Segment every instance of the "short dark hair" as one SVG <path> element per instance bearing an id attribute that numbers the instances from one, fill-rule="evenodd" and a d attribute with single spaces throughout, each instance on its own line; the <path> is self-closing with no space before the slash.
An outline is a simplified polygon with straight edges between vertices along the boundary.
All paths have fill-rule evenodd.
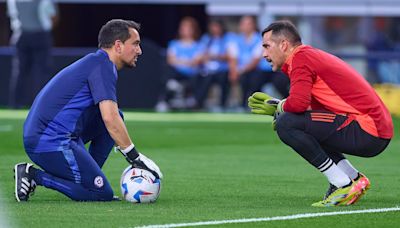
<path id="1" fill-rule="evenodd" d="M 296 28 L 293 23 L 287 20 L 280 20 L 282 21 L 277 21 L 272 23 L 266 28 L 262 31 L 262 36 L 266 33 L 270 31 L 272 31 L 272 35 L 277 36 L 283 36 L 288 39 L 291 44 L 295 45 L 300 44 L 302 43 L 301 38 Z"/>
<path id="2" fill-rule="evenodd" d="M 113 20 L 108 21 L 100 30 L 98 37 L 98 47 L 101 48 L 109 48 L 113 46 L 115 41 L 117 40 L 121 40 L 123 42 L 130 38 L 129 29 L 130 28 L 136 29 L 138 32 L 140 29 L 140 24 L 136 22 L 129 20 L 115 19 L 111 19 Z"/>

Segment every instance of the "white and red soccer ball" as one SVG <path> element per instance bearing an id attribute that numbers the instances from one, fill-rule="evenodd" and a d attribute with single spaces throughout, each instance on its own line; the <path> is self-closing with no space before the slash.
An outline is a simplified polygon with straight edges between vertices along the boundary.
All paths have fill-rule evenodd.
<path id="1" fill-rule="evenodd" d="M 129 202 L 136 203 L 151 203 L 156 201 L 160 193 L 161 187 L 161 180 L 156 178 L 152 173 L 146 170 L 137 168 L 133 168 L 130 166 L 123 171 L 120 182 L 121 192 L 124 199 Z"/>

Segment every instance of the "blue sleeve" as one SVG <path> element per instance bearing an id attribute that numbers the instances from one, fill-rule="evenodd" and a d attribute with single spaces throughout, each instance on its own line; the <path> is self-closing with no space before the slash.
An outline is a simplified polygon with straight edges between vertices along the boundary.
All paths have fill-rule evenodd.
<path id="1" fill-rule="evenodd" d="M 178 44 L 176 40 L 173 40 L 169 42 L 167 47 L 167 51 L 170 55 L 172 52 L 175 56 L 176 55 L 177 49 L 176 51 L 177 47 Z"/>
<path id="2" fill-rule="evenodd" d="M 208 47 L 208 45 L 210 41 L 210 36 L 206 34 L 204 34 L 199 41 L 199 44 L 202 49 L 207 49 Z"/>
<path id="3" fill-rule="evenodd" d="M 193 45 L 195 45 L 194 50 L 193 56 L 194 58 L 200 55 L 203 55 L 205 52 L 207 47 L 202 44 L 202 43 L 198 41 Z"/>
<path id="4" fill-rule="evenodd" d="M 117 75 L 114 69 L 110 67 L 103 66 L 99 66 L 94 69 L 91 74 L 88 78 L 89 86 L 95 105 L 104 100 L 112 100 L 117 102 L 116 93 L 116 87 Z"/>

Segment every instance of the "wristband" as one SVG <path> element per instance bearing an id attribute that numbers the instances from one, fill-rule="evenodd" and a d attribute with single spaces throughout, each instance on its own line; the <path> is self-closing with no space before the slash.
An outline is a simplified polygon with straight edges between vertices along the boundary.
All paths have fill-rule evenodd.
<path id="1" fill-rule="evenodd" d="M 277 110 L 279 113 L 283 113 L 284 112 L 283 108 L 284 102 L 285 104 L 286 99 L 284 99 L 280 101 L 277 106 Z"/>
<path id="2" fill-rule="evenodd" d="M 133 143 L 130 144 L 132 145 L 130 145 L 124 149 L 120 149 L 122 148 L 119 146 L 115 147 L 120 151 L 125 155 L 133 149 L 135 148 L 133 147 L 135 147 Z"/>

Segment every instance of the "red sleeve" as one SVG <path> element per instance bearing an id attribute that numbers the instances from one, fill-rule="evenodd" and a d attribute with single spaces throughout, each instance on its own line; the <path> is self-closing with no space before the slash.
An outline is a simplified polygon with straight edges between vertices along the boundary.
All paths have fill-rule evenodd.
<path id="1" fill-rule="evenodd" d="M 299 113 L 305 112 L 309 107 L 311 103 L 311 91 L 315 79 L 315 75 L 303 64 L 303 66 L 295 67 L 294 64 L 292 70 L 290 73 L 290 90 L 289 95 L 286 100 L 283 106 L 283 110 L 286 112 Z"/>

